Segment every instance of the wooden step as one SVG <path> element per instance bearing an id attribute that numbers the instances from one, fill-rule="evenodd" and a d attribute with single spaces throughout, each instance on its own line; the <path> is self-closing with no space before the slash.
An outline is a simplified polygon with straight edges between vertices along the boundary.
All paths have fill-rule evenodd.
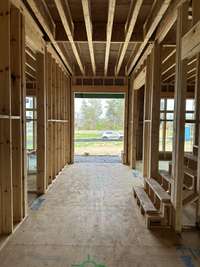
<path id="1" fill-rule="evenodd" d="M 160 201 L 164 203 L 169 203 L 171 198 L 170 196 L 162 187 L 155 179 L 151 178 L 147 178 L 146 180 L 145 178 L 146 183 L 153 191 Z"/>
<path id="2" fill-rule="evenodd" d="M 196 201 L 197 199 L 198 201 L 198 193 L 194 192 L 189 194 L 188 192 L 187 196 L 184 197 L 183 202 L 183 206 L 184 206 L 191 203 Z"/>
<path id="3" fill-rule="evenodd" d="M 184 173 L 193 178 L 195 178 L 197 175 L 197 171 L 195 170 L 193 170 L 189 168 L 184 166 Z"/>
<path id="4" fill-rule="evenodd" d="M 142 208 L 141 211 L 141 212 L 149 215 L 154 214 L 158 214 L 158 211 L 153 204 L 148 196 L 144 190 L 144 188 L 138 186 L 134 186 L 133 188 L 133 192 L 134 196 L 137 200 L 137 204 Z"/>
<path id="5" fill-rule="evenodd" d="M 187 152 L 185 152 L 184 155 L 185 158 L 189 160 L 197 162 L 197 156 L 191 153 Z"/>
<path id="6" fill-rule="evenodd" d="M 160 170 L 160 175 L 162 180 L 161 184 L 162 186 L 165 190 L 166 192 L 167 190 L 167 193 L 171 194 L 171 185 L 172 179 L 171 175 L 168 171 L 164 170 Z"/>
<path id="7" fill-rule="evenodd" d="M 168 171 L 164 170 L 160 170 L 160 174 L 165 180 L 167 182 L 171 184 L 172 179 L 171 175 Z"/>

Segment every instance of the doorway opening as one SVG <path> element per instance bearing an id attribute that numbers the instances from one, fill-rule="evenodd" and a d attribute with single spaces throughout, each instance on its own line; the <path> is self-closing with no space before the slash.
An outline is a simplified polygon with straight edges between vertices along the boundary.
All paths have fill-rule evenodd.
<path id="1" fill-rule="evenodd" d="M 37 196 L 37 111 L 36 96 L 30 96 L 30 95 L 26 97 L 26 140 L 27 160 L 27 174 L 28 180 L 27 178 L 28 186 L 28 198 L 29 206 Z"/>
<path id="2" fill-rule="evenodd" d="M 125 106 L 125 97 L 123 93 L 75 93 L 75 97 L 74 108 L 75 112 L 74 129 L 74 142 L 75 162 L 89 162 L 112 163 L 120 163 L 122 160 L 122 156 L 124 149 L 124 128 Z"/>

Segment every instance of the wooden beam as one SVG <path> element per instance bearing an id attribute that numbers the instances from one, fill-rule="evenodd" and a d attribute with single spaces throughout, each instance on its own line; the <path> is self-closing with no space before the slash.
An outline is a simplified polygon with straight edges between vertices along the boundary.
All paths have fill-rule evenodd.
<path id="1" fill-rule="evenodd" d="M 152 68 L 151 70 L 152 62 L 150 54 L 147 58 L 146 69 L 145 89 L 144 90 L 144 115 L 143 134 L 143 176 L 145 177 L 149 177 L 150 175 L 150 129 L 150 121 L 151 117 L 150 117 L 151 97 L 151 91 L 152 85 L 151 87 Z"/>
<path id="2" fill-rule="evenodd" d="M 177 17 L 177 8 L 182 4 L 189 0 L 174 0 L 165 14 L 163 18 L 156 31 L 156 37 L 155 39 L 160 43 L 164 40 L 170 30 L 176 21 Z"/>
<path id="3" fill-rule="evenodd" d="M 133 84 L 133 89 L 136 90 L 140 89 L 141 87 L 145 85 L 146 73 L 146 67 L 144 67 L 138 74 L 135 78 Z"/>
<path id="4" fill-rule="evenodd" d="M 200 11 L 199 4 L 199 0 L 192 0 L 192 21 L 194 26 L 200 19 Z"/>
<path id="5" fill-rule="evenodd" d="M 131 64 L 127 69 L 128 76 L 130 74 L 132 70 L 135 66 L 145 48 L 151 37 L 154 32 L 159 24 L 164 14 L 169 6 L 171 2 L 171 0 L 164 0 L 162 1 L 158 0 L 156 1 L 161 3 L 159 5 L 155 4 L 154 6 L 156 10 L 153 10 L 151 11 L 154 16 L 148 18 L 152 20 L 151 23 L 148 22 L 149 27 L 147 27 L 147 31 L 143 42 L 140 46 L 140 47 L 134 59 Z"/>
<path id="6" fill-rule="evenodd" d="M 131 16 L 130 21 L 127 25 L 128 25 L 127 28 L 126 33 L 125 40 L 123 44 L 119 54 L 119 58 L 116 65 L 115 69 L 115 73 L 116 77 L 118 75 L 124 58 L 126 53 L 127 47 L 128 49 L 129 42 L 131 38 L 136 22 L 142 5 L 143 4 L 143 0 L 137 0 L 132 12 Z"/>
<path id="7" fill-rule="evenodd" d="M 198 54 L 197 59 L 197 71 L 195 87 L 195 95 L 196 107 L 195 118 L 196 122 L 195 129 L 195 144 L 199 146 L 200 142 L 200 113 L 199 109 L 200 101 L 200 54 Z M 198 151 L 197 170 L 197 190 L 199 197 L 197 202 L 196 213 L 196 223 L 200 228 L 200 152 L 199 148 Z"/>
<path id="8" fill-rule="evenodd" d="M 190 58 L 194 56 L 200 52 L 200 21 L 198 21 L 182 38 L 182 52 L 181 56 L 182 60 L 188 58 Z"/>
<path id="9" fill-rule="evenodd" d="M 137 168 L 136 167 L 137 142 L 137 138 L 138 120 L 138 92 L 136 89 L 135 91 L 133 87 L 131 88 L 132 92 L 132 105 L 131 114 L 132 112 L 131 121 L 131 148 L 130 163 L 130 167 L 133 169 Z M 133 82 L 134 84 L 134 81 Z"/>
<path id="10" fill-rule="evenodd" d="M 46 191 L 46 158 L 47 160 L 46 149 L 47 149 L 46 142 L 46 89 L 45 76 L 46 78 L 45 71 L 45 55 L 41 53 L 37 53 L 37 83 L 38 81 L 37 90 L 37 192 L 40 196 L 40 194 L 44 194 Z"/>
<path id="11" fill-rule="evenodd" d="M 71 30 L 70 25 L 68 21 L 65 13 L 64 10 L 61 0 L 55 0 L 55 3 L 59 14 L 64 28 L 71 45 L 73 52 L 79 67 L 83 75 L 85 75 L 85 72 L 84 67 L 81 60 L 78 50 L 75 43 L 73 39 L 73 32 Z"/>
<path id="12" fill-rule="evenodd" d="M 40 24 L 46 33 L 52 44 L 54 48 L 57 52 L 61 58 L 66 67 L 70 73 L 71 74 L 73 75 L 73 71 L 69 63 L 66 59 L 61 50 L 58 44 L 56 43 L 53 35 L 47 26 L 44 19 L 41 14 L 34 0 L 25 0 L 28 4 L 31 9 L 35 15 Z"/>
<path id="13" fill-rule="evenodd" d="M 92 24 L 90 10 L 90 5 L 89 0 L 82 0 L 82 4 L 84 17 L 86 29 L 87 36 L 89 49 L 90 53 L 91 62 L 92 66 L 93 74 L 96 75 L 96 68 L 94 52 L 93 41 L 92 34 L 93 36 Z"/>
<path id="14" fill-rule="evenodd" d="M 101 92 L 110 93 L 123 93 L 127 92 L 127 86 L 119 86 L 115 85 L 111 86 L 107 85 L 104 86 L 104 85 L 72 85 L 72 91 L 75 92 L 96 92 L 103 93 Z"/>
<path id="15" fill-rule="evenodd" d="M 0 3 L 0 34 L 1 38 L 0 47 L 0 108 L 0 115 L 6 116 L 4 119 L 3 116 L 0 120 L 0 234 L 8 234 L 12 233 L 13 229 L 13 201 L 12 168 L 12 149 L 11 126 L 11 77 L 10 54 L 10 1 L 6 0 L 2 0 Z"/>
<path id="16" fill-rule="evenodd" d="M 109 59 L 110 50 L 111 42 L 112 33 L 114 18 L 116 2 L 116 0 L 109 0 L 108 15 L 107 29 L 106 38 L 106 45 L 105 60 L 104 71 L 104 75 L 107 76 L 108 65 Z"/>
<path id="17" fill-rule="evenodd" d="M 11 68 L 13 80 L 11 85 L 12 103 L 12 115 L 19 116 L 20 119 L 16 120 L 12 120 L 12 169 L 13 191 L 13 219 L 15 224 L 21 221 L 23 217 L 23 198 L 22 169 L 22 137 L 24 133 L 22 130 L 21 103 L 21 97 L 22 77 L 22 66 L 21 68 L 22 60 L 22 41 L 21 39 L 22 35 L 21 14 L 19 9 L 11 7 Z"/>
<path id="18" fill-rule="evenodd" d="M 183 171 L 184 163 L 184 146 L 185 112 L 186 87 L 186 77 L 187 61 L 181 59 L 182 48 L 181 43 L 182 36 L 187 32 L 188 22 L 188 3 L 184 3 L 183 5 L 178 8 L 177 27 L 177 42 L 176 65 L 176 75 L 175 98 L 174 123 L 173 151 L 172 172 L 173 179 L 172 186 L 172 190 L 171 199 L 173 207 L 174 212 L 173 221 L 173 225 L 176 232 L 181 232 L 182 228 L 182 211 L 183 189 L 183 179 L 184 175 Z"/>
<path id="19" fill-rule="evenodd" d="M 158 174 L 159 152 L 159 138 L 160 116 L 160 104 L 161 82 L 161 45 L 158 44 L 158 42 L 155 42 L 154 45 L 152 52 L 152 82 L 151 87 L 152 85 L 151 94 L 151 119 L 150 150 L 150 177 L 157 178 L 158 178 Z"/>

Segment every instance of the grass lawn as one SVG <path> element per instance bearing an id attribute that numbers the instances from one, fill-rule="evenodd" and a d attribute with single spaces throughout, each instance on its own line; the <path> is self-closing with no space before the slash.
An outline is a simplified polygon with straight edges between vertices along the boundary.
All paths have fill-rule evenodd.
<path id="1" fill-rule="evenodd" d="M 82 139 L 97 138 L 97 139 L 101 138 L 104 131 L 102 130 L 103 131 L 99 130 L 78 130 L 80 131 L 75 131 L 75 139 Z M 120 132 L 121 132 L 122 134 L 123 130 L 115 130 L 113 131 Z"/>
<path id="2" fill-rule="evenodd" d="M 87 130 L 81 130 L 79 131 L 75 131 L 75 139 L 81 139 L 96 138 L 101 138 L 102 134 L 103 131 Z"/>
<path id="3" fill-rule="evenodd" d="M 121 151 L 123 150 L 123 142 L 121 141 L 114 141 L 108 142 L 76 142 L 75 145 L 75 154 L 78 155 L 83 155 L 86 153 L 88 153 L 90 155 L 121 155 Z"/>
<path id="4" fill-rule="evenodd" d="M 83 154 L 87 153 L 90 155 L 121 155 L 121 151 L 123 150 L 123 141 L 108 141 L 104 142 L 100 141 L 95 141 L 97 142 L 75 142 L 75 154 L 78 155 L 85 155 Z M 75 140 L 78 139 L 91 139 L 95 138 L 100 139 L 102 136 L 103 131 L 87 130 L 82 130 L 78 131 L 75 131 Z"/>

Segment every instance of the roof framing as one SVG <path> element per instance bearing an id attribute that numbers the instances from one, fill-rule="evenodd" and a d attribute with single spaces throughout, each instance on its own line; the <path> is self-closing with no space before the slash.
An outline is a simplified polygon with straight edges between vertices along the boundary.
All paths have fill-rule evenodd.
<path id="1" fill-rule="evenodd" d="M 92 24 L 90 12 L 90 7 L 89 0 L 82 0 L 82 4 L 84 17 L 86 29 L 87 35 L 88 43 L 90 54 L 91 62 L 92 66 L 93 74 L 96 75 L 96 66 L 95 61 L 94 50 L 92 36 Z"/>
<path id="2" fill-rule="evenodd" d="M 84 67 L 82 62 L 77 48 L 73 39 L 73 34 L 71 29 L 70 24 L 68 21 L 66 14 L 65 14 L 63 6 L 61 0 L 54 0 L 59 14 L 64 28 L 70 43 L 75 57 L 79 67 L 83 75 L 85 75 L 85 72 Z"/>

